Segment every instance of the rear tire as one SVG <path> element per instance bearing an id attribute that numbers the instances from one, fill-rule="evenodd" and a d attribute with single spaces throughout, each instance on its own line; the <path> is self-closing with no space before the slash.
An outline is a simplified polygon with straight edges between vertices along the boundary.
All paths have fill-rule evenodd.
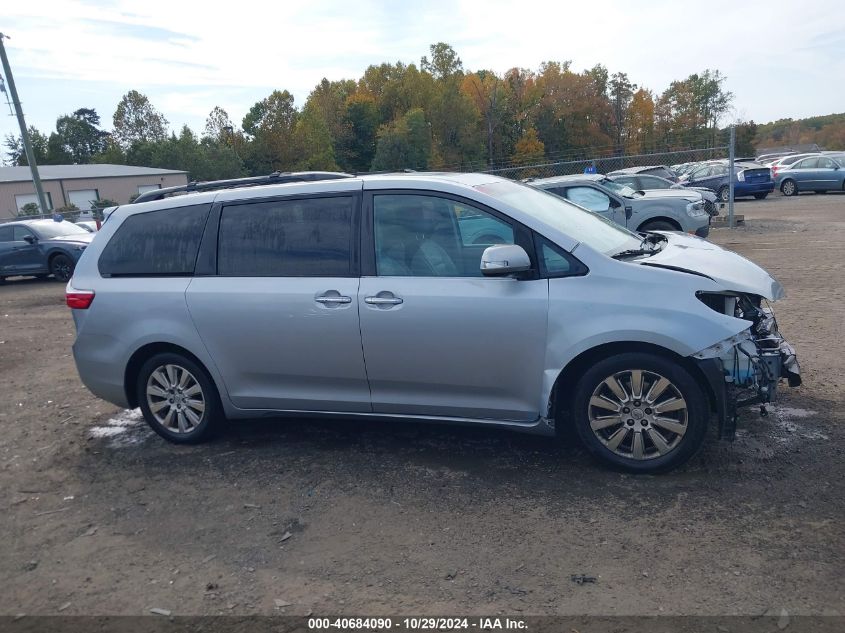
<path id="1" fill-rule="evenodd" d="M 797 186 L 794 180 L 787 179 L 782 182 L 780 189 L 783 195 L 789 197 L 796 195 L 798 194 Z"/>
<path id="2" fill-rule="evenodd" d="M 146 421 L 155 432 L 168 441 L 179 444 L 192 444 L 204 441 L 211 437 L 224 416 L 217 389 L 204 368 L 192 360 L 180 354 L 167 352 L 154 355 L 142 365 L 136 383 L 137 400 Z"/>
<path id="3" fill-rule="evenodd" d="M 758 194 L 754 194 L 754 198 L 760 200 L 764 199 L 767 197 L 768 193 L 756 193 Z"/>
<path id="4" fill-rule="evenodd" d="M 75 266 L 71 258 L 63 254 L 57 254 L 50 261 L 50 272 L 57 281 L 66 282 L 72 277 Z"/>
<path id="5" fill-rule="evenodd" d="M 709 416 L 706 396 L 694 377 L 678 362 L 655 354 L 634 352 L 618 354 L 600 361 L 588 369 L 576 385 L 570 414 L 579 437 L 592 455 L 607 464 L 635 473 L 654 473 L 668 471 L 684 463 L 699 449 L 706 432 Z"/>
<path id="6" fill-rule="evenodd" d="M 680 230 L 679 228 L 674 226 L 669 222 L 663 221 L 657 220 L 659 221 L 650 221 L 645 223 L 638 228 L 638 231 L 676 231 Z"/>

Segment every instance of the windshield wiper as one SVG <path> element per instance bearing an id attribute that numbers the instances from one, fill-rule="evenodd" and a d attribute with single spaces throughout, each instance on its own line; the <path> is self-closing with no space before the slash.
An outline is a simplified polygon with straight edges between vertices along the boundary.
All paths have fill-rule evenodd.
<path id="1" fill-rule="evenodd" d="M 655 253 L 655 249 L 652 248 L 646 249 L 639 248 L 641 249 L 630 249 L 621 251 L 611 256 L 614 259 L 620 259 L 628 257 L 638 256 L 643 255 L 650 255 Z"/>

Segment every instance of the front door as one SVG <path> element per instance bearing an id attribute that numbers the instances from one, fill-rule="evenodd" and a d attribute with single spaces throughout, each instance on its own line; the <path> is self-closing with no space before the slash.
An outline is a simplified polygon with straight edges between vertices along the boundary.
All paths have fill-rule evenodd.
<path id="1" fill-rule="evenodd" d="M 24 275 L 45 271 L 46 267 L 34 234 L 27 227 L 19 225 L 3 227 L 0 231 L 0 274 L 9 275 Z"/>
<path id="2" fill-rule="evenodd" d="M 370 412 L 370 399 L 362 351 L 357 301 L 359 281 L 353 246 L 356 242 L 361 195 L 304 197 L 224 205 L 220 214 L 216 276 L 194 277 L 185 295 L 195 325 L 223 379 L 228 394 L 235 407 L 255 409 Z"/>
<path id="3" fill-rule="evenodd" d="M 484 278 L 479 271 L 482 251 L 492 244 L 531 242 L 526 229 L 466 201 L 437 194 L 379 193 L 366 195 L 367 225 L 373 229 L 365 231 L 365 265 L 372 268 L 362 277 L 358 296 L 363 346 L 374 412 L 381 413 L 507 420 L 526 422 L 539 417 L 548 306 L 548 283 L 546 279 Z"/>

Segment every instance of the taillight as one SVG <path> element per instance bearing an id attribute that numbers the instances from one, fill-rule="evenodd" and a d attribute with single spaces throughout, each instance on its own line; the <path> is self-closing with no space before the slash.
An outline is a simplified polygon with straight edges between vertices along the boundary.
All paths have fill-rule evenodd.
<path id="1" fill-rule="evenodd" d="M 69 308 L 76 309 L 88 309 L 93 301 L 95 294 L 93 290 L 79 290 L 74 289 L 66 291 L 66 303 Z"/>

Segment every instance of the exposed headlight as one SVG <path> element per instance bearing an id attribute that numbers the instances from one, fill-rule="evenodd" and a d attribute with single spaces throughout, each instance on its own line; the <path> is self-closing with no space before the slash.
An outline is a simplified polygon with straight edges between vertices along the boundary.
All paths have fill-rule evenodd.
<path id="1" fill-rule="evenodd" d="M 701 201 L 688 203 L 686 207 L 688 214 L 692 216 L 706 215 L 706 212 L 704 210 L 704 204 L 703 200 Z"/>

